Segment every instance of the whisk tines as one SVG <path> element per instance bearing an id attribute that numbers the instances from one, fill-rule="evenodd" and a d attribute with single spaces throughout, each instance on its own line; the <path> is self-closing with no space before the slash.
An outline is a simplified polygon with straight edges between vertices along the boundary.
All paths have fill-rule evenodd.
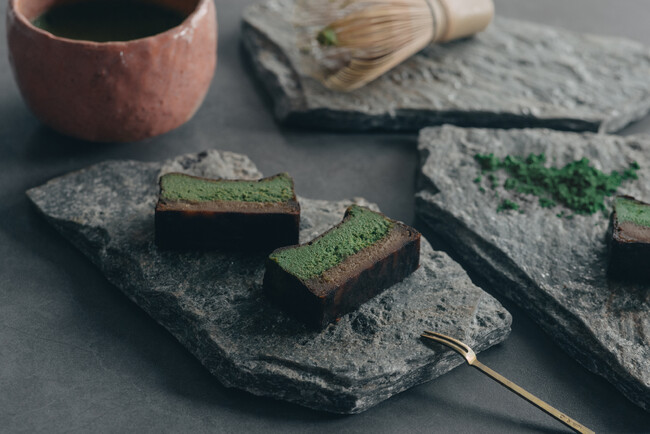
<path id="1" fill-rule="evenodd" d="M 329 70 L 334 70 L 324 80 L 325 85 L 335 90 L 350 91 L 369 83 L 422 49 L 431 42 L 447 41 L 471 35 L 485 29 L 492 19 L 494 7 L 491 0 L 299 0 L 306 6 L 307 16 L 328 18 L 314 37 L 319 46 L 318 55 Z"/>
<path id="2" fill-rule="evenodd" d="M 347 4 L 348 13 L 330 23 L 320 31 L 317 37 L 321 45 L 337 47 L 339 52 L 347 51 L 347 65 L 330 75 L 325 81 L 325 85 L 335 90 L 350 91 L 358 88 L 375 79 L 419 51 L 434 38 L 434 19 L 428 0 L 350 0 Z"/>

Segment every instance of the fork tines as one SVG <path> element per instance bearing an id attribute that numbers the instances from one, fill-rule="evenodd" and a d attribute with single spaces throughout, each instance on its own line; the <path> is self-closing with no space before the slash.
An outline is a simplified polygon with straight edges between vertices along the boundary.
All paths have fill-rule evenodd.
<path id="1" fill-rule="evenodd" d="M 442 344 L 452 349 L 464 357 L 470 365 L 476 360 L 476 356 L 473 350 L 468 346 L 462 342 L 458 340 L 443 334 L 431 331 L 424 331 L 421 336 L 422 338 L 429 339 Z"/>

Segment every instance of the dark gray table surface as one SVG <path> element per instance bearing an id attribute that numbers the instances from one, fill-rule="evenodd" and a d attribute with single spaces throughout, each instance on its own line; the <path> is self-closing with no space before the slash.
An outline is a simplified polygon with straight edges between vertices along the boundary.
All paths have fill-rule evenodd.
<path id="1" fill-rule="evenodd" d="M 378 203 L 387 214 L 418 226 L 414 220 L 414 184 L 417 158 L 415 134 L 340 134 L 286 130 L 273 121 L 263 89 L 253 79 L 238 42 L 241 10 L 252 1 L 221 0 L 217 2 L 219 17 L 219 66 L 207 100 L 192 121 L 167 135 L 135 144 L 96 145 L 63 137 L 40 125 L 23 104 L 9 69 L 5 39 L 0 46 L 0 432 L 479 432 L 567 432 L 562 425 L 465 365 L 438 379 L 401 394 L 358 416 L 330 415 L 224 388 L 169 334 L 105 280 L 98 270 L 34 212 L 23 192 L 51 178 L 108 159 L 162 160 L 183 153 L 215 148 L 248 154 L 266 175 L 288 170 L 295 178 L 299 195 L 334 200 L 360 195 Z M 598 432 L 650 432 L 650 414 L 632 405 L 607 382 L 585 370 L 560 350 L 529 318 L 509 302 L 501 300 L 514 316 L 511 338 L 480 355 L 480 360 Z M 577 31 L 628 37 L 650 45 L 650 3 L 646 0 L 525 0 L 496 0 L 498 14 L 555 25 Z M 622 134 L 650 132 L 649 118 L 627 128 Z M 4 36 L 4 20 L 0 22 L 0 35 Z"/>

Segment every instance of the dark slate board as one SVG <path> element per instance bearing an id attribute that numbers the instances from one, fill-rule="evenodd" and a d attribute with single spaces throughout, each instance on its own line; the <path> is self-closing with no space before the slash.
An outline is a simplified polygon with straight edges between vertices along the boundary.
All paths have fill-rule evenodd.
<path id="1" fill-rule="evenodd" d="M 153 243 L 153 216 L 158 192 L 157 179 L 162 172 L 181 171 L 201 176 L 256 179 L 262 176 L 248 158 L 239 154 L 212 152 L 180 157 L 164 164 L 127 161 L 103 163 L 53 180 L 40 187 L 29 190 L 28 196 L 50 223 L 92 260 L 113 283 L 171 333 L 199 359 L 224 385 L 326 411 L 341 413 L 361 412 L 399 392 L 443 374 L 463 362 L 460 357 L 442 348 L 425 346 L 418 336 L 425 329 L 435 329 L 461 338 L 480 350 L 502 341 L 509 334 L 511 318 L 508 312 L 493 298 L 474 285 L 460 266 L 443 253 L 435 251 L 424 240 L 420 270 L 321 332 L 310 331 L 269 303 L 262 292 L 263 257 L 238 254 L 158 251 Z M 300 199 L 302 208 L 301 239 L 308 240 L 340 221 L 349 202 L 334 202 Z"/>
<path id="2" fill-rule="evenodd" d="M 249 7 L 243 16 L 243 37 L 244 45 L 258 76 L 272 98 L 276 117 L 282 122 L 301 127 L 342 130 L 417 130 L 423 127 L 447 123 L 461 126 L 497 128 L 536 127 L 578 131 L 615 131 L 647 114 L 650 109 L 650 50 L 638 43 L 622 39 L 579 34 L 527 22 L 497 18 L 486 31 L 473 38 L 441 45 L 432 45 L 368 86 L 348 94 L 328 90 L 313 78 L 314 62 L 308 50 L 303 49 L 306 39 L 292 24 L 296 0 L 271 0 L 263 4 Z"/>
<path id="3" fill-rule="evenodd" d="M 417 213 L 420 218 L 451 245 L 466 267 L 486 277 L 492 287 L 517 303 L 571 355 L 590 370 L 606 378 L 631 400 L 650 411 L 650 284 L 622 284 L 606 278 L 607 257 L 606 236 L 609 218 L 601 212 L 591 216 L 576 216 L 570 220 L 556 217 L 562 208 L 542 209 L 535 198 L 510 192 L 501 187 L 481 193 L 473 181 L 479 170 L 473 156 L 477 153 L 492 152 L 499 156 L 546 152 L 548 160 L 559 166 L 586 156 L 602 171 L 623 170 L 633 161 L 640 163 L 639 180 L 624 184 L 620 191 L 650 202 L 650 138 L 568 133 L 545 130 L 501 130 L 467 129 L 446 126 L 422 130 L 419 142 L 421 157 L 421 190 L 417 196 Z M 497 205 L 506 197 L 522 204 L 523 213 L 513 212 L 496 213 Z M 506 177 L 501 173 L 501 184 Z"/>

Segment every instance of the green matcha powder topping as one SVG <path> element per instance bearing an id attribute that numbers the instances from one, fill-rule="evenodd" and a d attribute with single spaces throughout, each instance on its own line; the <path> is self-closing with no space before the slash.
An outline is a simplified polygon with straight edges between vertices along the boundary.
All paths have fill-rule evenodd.
<path id="1" fill-rule="evenodd" d="M 336 31 L 330 27 L 325 27 L 319 32 L 317 36 L 317 40 L 320 45 L 327 46 L 338 46 L 338 39 Z"/>
<path id="2" fill-rule="evenodd" d="M 161 176 L 161 197 L 168 200 L 183 200 L 195 202 L 218 201 L 269 202 L 284 202 L 293 198 L 292 181 L 290 176 L 284 173 L 271 178 L 259 181 L 206 180 L 192 177 L 183 174 L 172 173 Z"/>
<path id="3" fill-rule="evenodd" d="M 497 212 L 500 212 L 510 210 L 519 210 L 519 205 L 511 200 L 506 199 L 502 201 L 502 203 L 497 207 Z"/>
<path id="4" fill-rule="evenodd" d="M 352 206 L 349 212 L 351 217 L 339 226 L 312 242 L 305 245 L 280 251 L 276 253 L 272 253 L 269 258 L 277 263 L 280 267 L 304 281 L 317 277 L 326 271 L 340 264 L 343 260 L 372 245 L 386 236 L 393 224 L 390 220 L 379 214 L 363 207 Z"/>
<path id="5" fill-rule="evenodd" d="M 547 167 L 545 154 L 530 154 L 526 159 L 515 156 L 507 156 L 501 159 L 491 154 L 476 154 L 474 158 L 479 163 L 482 174 L 473 181 L 480 185 L 484 174 L 488 174 L 489 184 L 494 189 L 499 183 L 495 172 L 503 171 L 508 175 L 502 186 L 507 190 L 538 196 L 541 208 L 552 208 L 559 204 L 573 211 L 574 214 L 590 214 L 606 210 L 605 197 L 612 196 L 624 181 L 637 178 L 636 172 L 639 168 L 638 163 L 633 163 L 622 174 L 614 170 L 608 175 L 590 165 L 590 161 L 585 158 L 567 164 L 563 167 Z M 519 205 L 509 200 L 503 200 L 497 209 L 498 211 L 519 210 Z M 557 216 L 565 216 L 564 212 Z"/>
<path id="6" fill-rule="evenodd" d="M 650 206 L 624 197 L 618 197 L 615 202 L 615 207 L 617 219 L 619 223 L 627 222 L 646 227 L 650 227 Z"/>

